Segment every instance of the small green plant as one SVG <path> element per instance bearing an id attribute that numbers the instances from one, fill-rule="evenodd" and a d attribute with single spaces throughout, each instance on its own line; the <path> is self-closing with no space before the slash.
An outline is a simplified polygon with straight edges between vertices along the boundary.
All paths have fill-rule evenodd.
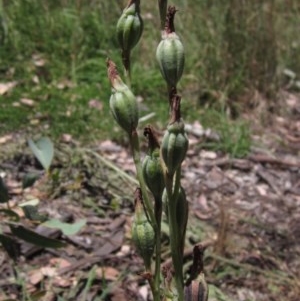
<path id="1" fill-rule="evenodd" d="M 211 150 L 218 151 L 228 154 L 232 157 L 239 158 L 245 157 L 249 154 L 251 145 L 251 139 L 250 128 L 249 124 L 245 121 L 231 120 L 226 116 L 226 113 L 217 111 L 212 109 L 208 109 L 202 117 L 201 120 L 204 126 L 213 126 L 213 129 L 217 132 L 220 137 L 218 141 L 210 141 L 202 143 L 201 146 Z"/>
<path id="2" fill-rule="evenodd" d="M 0 242 L 2 246 L 7 252 L 12 259 L 17 259 L 20 253 L 20 246 L 15 238 L 17 238 L 35 245 L 48 248 L 60 248 L 65 246 L 66 244 L 62 241 L 46 237 L 28 228 L 27 224 L 39 224 L 49 228 L 55 228 L 61 230 L 64 235 L 73 235 L 79 231 L 84 226 L 86 222 L 85 220 L 80 220 L 73 224 L 65 223 L 55 219 L 49 219 L 47 215 L 39 213 L 38 209 L 39 199 L 34 199 L 18 204 L 24 213 L 25 219 L 22 218 L 14 209 L 10 207 L 9 200 L 10 200 L 9 191 L 2 177 L 0 177 L 0 204 L 6 205 L 6 207 L 2 206 L 0 208 L 0 214 L 1 218 L 0 227 Z M 48 176 L 50 173 L 50 168 L 54 154 L 54 148 L 50 138 L 43 137 L 34 143 L 31 139 L 28 142 L 30 147 L 37 159 L 43 167 Z M 36 174 L 26 174 L 23 180 L 23 189 L 27 188 L 33 185 L 40 175 Z M 4 232 L 4 225 L 9 228 L 11 232 Z"/>
<path id="3" fill-rule="evenodd" d="M 1 176 L 0 179 L 0 204 L 6 204 L 6 208 L 1 206 L 0 213 L 1 218 L 0 229 L 0 241 L 3 247 L 12 259 L 17 259 L 20 253 L 19 245 L 14 238 L 15 237 L 33 244 L 44 247 L 53 248 L 60 248 L 66 245 L 61 241 L 43 236 L 29 229 L 23 225 L 21 218 L 9 205 L 9 193 L 7 188 Z M 29 203 L 20 206 L 23 210 L 26 218 L 31 221 L 37 223 L 44 222 L 47 218 L 46 216 L 39 213 L 36 206 Z M 8 226 L 11 233 L 3 233 L 4 226 Z"/>
<path id="4" fill-rule="evenodd" d="M 144 278 L 148 280 L 155 301 L 166 300 L 190 301 L 194 300 L 207 301 L 208 297 L 208 289 L 203 272 L 202 252 L 196 247 L 194 253 L 194 271 L 188 281 L 184 284 L 183 263 L 183 255 L 185 243 L 185 236 L 188 217 L 188 204 L 184 189 L 181 184 L 181 165 L 186 155 L 189 143 L 181 113 L 180 106 L 181 97 L 177 92 L 177 85 L 183 73 L 185 57 L 183 44 L 175 31 L 174 20 L 176 9 L 171 6 L 167 8 L 167 1 L 158 1 L 161 21 L 162 39 L 157 48 L 156 57 L 162 75 L 167 85 L 168 97 L 166 103 L 166 110 L 169 110 L 170 118 L 160 146 L 158 139 L 152 126 L 147 126 L 144 130 L 144 134 L 148 140 L 148 152 L 142 163 L 138 131 L 139 112 L 136 98 L 131 89 L 131 51 L 138 42 L 142 34 L 143 24 L 140 14 L 140 0 L 130 0 L 123 12 L 117 24 L 117 35 L 122 54 L 122 58 L 126 79 L 124 83 L 118 72 L 115 64 L 111 59 L 107 60 L 108 77 L 110 81 L 112 89 L 110 100 L 110 109 L 115 120 L 128 136 L 136 169 L 139 185 L 135 193 L 135 212 L 132 227 L 132 239 L 138 252 L 144 261 L 145 269 Z M 172 266 L 161 266 L 161 224 L 163 210 L 166 216 L 169 227 L 169 235 Z M 153 263 L 154 252 L 156 257 Z"/>
<path id="5" fill-rule="evenodd" d="M 41 164 L 45 171 L 48 172 L 53 159 L 54 153 L 54 148 L 52 143 L 50 139 L 46 137 L 41 137 L 38 141 L 34 142 L 30 139 L 28 140 L 28 144 L 33 153 L 37 159 Z"/>

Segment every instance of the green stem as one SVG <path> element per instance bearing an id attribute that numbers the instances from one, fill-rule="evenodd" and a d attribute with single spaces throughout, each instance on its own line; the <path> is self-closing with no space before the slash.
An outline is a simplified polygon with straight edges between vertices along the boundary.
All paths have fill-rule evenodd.
<path id="1" fill-rule="evenodd" d="M 178 198 L 178 191 L 173 191 L 173 175 L 168 175 L 170 174 L 165 173 L 165 179 L 166 187 L 168 198 L 169 225 L 170 239 L 171 253 L 173 265 L 175 273 L 175 276 L 174 276 L 178 293 L 178 301 L 183 301 L 183 264 L 182 257 L 183 259 L 182 252 L 180 246 L 180 242 L 178 234 L 178 230 L 176 216 L 176 207 L 177 201 L 175 197 L 176 195 Z M 177 176 L 175 180 L 175 185 L 179 186 L 177 182 L 179 177 Z"/>
<path id="2" fill-rule="evenodd" d="M 153 210 L 153 207 L 149 199 L 147 190 L 145 182 L 143 177 L 141 161 L 140 160 L 140 153 L 139 140 L 136 129 L 129 136 L 130 143 L 132 150 L 133 154 L 133 158 L 136 169 L 137 177 L 141 189 L 144 202 L 150 221 L 154 229 L 155 234 L 157 230 L 157 226 Z"/>
<path id="3" fill-rule="evenodd" d="M 184 225 L 179 225 L 177 221 L 176 226 L 177 224 L 177 232 L 179 235 L 179 239 L 178 243 L 180 252 L 178 252 L 178 256 L 180 256 L 180 261 L 183 267 L 183 260 L 184 248 L 186 229 L 186 224 Z M 181 165 L 177 170 L 176 172 L 175 179 L 173 194 L 173 198 L 176 200 L 178 200 L 179 190 L 180 192 L 181 186 Z M 176 205 L 178 209 L 178 204 L 176 201 Z M 184 226 L 184 229 L 181 228 Z M 182 214 L 184 214 L 183 211 Z"/>
<path id="4" fill-rule="evenodd" d="M 155 289 L 154 299 L 159 298 L 156 300 L 160 300 L 160 280 L 161 272 L 160 274 L 161 262 L 161 227 L 162 207 L 162 201 L 161 197 L 157 199 L 155 199 L 155 217 L 157 225 L 156 238 L 156 252 L 155 267 L 154 280 L 156 291 Z"/>
<path id="5" fill-rule="evenodd" d="M 164 30 L 166 19 L 167 9 L 167 5 L 168 1 L 166 0 L 158 0 L 159 11 L 160 15 L 161 29 L 162 30 Z"/>
<path id="6" fill-rule="evenodd" d="M 159 288 L 158 289 L 155 282 L 156 281 L 152 279 L 154 278 L 150 278 L 148 281 L 151 290 L 153 295 L 153 301 L 161 301 L 160 297 L 160 293 Z"/>
<path id="7" fill-rule="evenodd" d="M 130 51 L 123 51 L 122 53 L 122 57 L 123 65 L 125 69 L 125 76 L 126 84 L 130 89 L 131 85 L 131 66 L 130 55 Z"/>

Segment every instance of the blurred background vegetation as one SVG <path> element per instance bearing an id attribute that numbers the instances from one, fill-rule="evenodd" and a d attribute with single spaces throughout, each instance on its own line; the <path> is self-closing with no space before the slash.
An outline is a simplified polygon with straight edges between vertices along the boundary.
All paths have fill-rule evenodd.
<path id="1" fill-rule="evenodd" d="M 106 58 L 110 57 L 121 67 L 120 54 L 115 37 L 115 25 L 127 1 L 81 0 L 0 0 L 0 83 L 14 82 L 16 86 L 0 96 L 0 134 L 17 131 L 45 133 L 56 138 L 67 132 L 77 139 L 92 142 L 100 139 L 117 138 L 120 134 L 108 112 L 110 89 L 106 74 Z M 225 131 L 229 137 L 233 128 L 242 127 L 242 134 L 245 140 L 250 138 L 245 121 L 240 119 L 241 114 L 253 110 L 263 104 L 263 114 L 280 109 L 279 90 L 287 88 L 299 88 L 298 76 L 300 72 L 300 2 L 296 0 L 175 0 L 170 3 L 176 5 L 178 12 L 175 19 L 176 29 L 186 48 L 186 68 L 178 90 L 184 96 L 182 105 L 185 120 L 191 123 L 198 119 L 204 126 L 215 127 L 219 124 L 219 130 Z M 165 85 L 159 72 L 155 58 L 155 51 L 160 38 L 157 1 L 142 1 L 141 6 L 145 27 L 142 39 L 133 52 L 133 89 L 141 102 L 141 115 L 157 112 L 152 121 L 161 127 L 165 126 L 168 115 Z M 29 104 L 20 99 L 33 100 Z"/>

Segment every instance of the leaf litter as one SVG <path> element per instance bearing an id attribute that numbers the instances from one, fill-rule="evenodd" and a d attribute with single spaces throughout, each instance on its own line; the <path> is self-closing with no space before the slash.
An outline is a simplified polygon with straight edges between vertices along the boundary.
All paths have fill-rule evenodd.
<path id="1" fill-rule="evenodd" d="M 192 246 L 200 242 L 205 246 L 205 270 L 211 291 L 210 300 L 265 301 L 281 299 L 291 301 L 297 301 L 300 293 L 300 243 L 300 201 L 299 118 L 297 102 L 289 100 L 291 115 L 287 118 L 275 118 L 271 128 L 264 128 L 263 135 L 254 135 L 254 141 L 260 141 L 260 147 L 254 147 L 248 157 L 241 159 L 232 158 L 225 154 L 201 149 L 201 141 L 210 131 L 199 131 L 199 124 L 189 126 L 189 136 L 192 146 L 183 167 L 183 185 L 186 189 L 190 208 L 190 215 L 185 256 L 188 267 L 191 263 Z M 51 168 L 58 172 L 59 182 L 38 181 L 24 192 L 14 190 L 27 171 L 41 173 L 41 169 L 21 139 L 9 139 L 3 146 L 0 162 L 0 171 L 5 174 L 11 198 L 10 205 L 17 207 L 24 199 L 24 193 L 36 195 L 39 190 L 40 210 L 64 223 L 85 219 L 87 224 L 78 233 L 65 237 L 60 230 L 47 228 L 40 225 L 31 225 L 32 229 L 41 234 L 68 242 L 64 249 L 47 249 L 20 242 L 22 255 L 15 264 L 18 268 L 20 277 L 27 275 L 24 284 L 30 293 L 42 292 L 42 287 L 50 292 L 48 298 L 53 301 L 59 296 L 68 300 L 79 300 L 84 296 L 90 300 L 98 300 L 97 296 L 105 300 L 146 300 L 150 293 L 144 281 L 139 275 L 143 270 L 142 260 L 137 255 L 130 241 L 130 228 L 133 209 L 133 192 L 137 184 L 134 178 L 134 169 L 130 151 L 123 146 L 108 140 L 97 143 L 90 149 L 82 148 L 72 139 L 55 145 L 56 156 Z M 0 298 L 21 298 L 22 294 L 14 277 L 14 265 L 3 252 L 1 256 L 0 281 Z M 162 255 L 165 263 L 170 260 L 167 248 L 167 236 L 163 234 Z M 11 148 L 14 142 L 18 145 L 12 153 Z"/>

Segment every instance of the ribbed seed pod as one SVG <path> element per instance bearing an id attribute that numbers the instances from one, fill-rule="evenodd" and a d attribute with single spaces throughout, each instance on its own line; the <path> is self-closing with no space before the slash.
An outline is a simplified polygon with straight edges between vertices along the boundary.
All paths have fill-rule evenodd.
<path id="1" fill-rule="evenodd" d="M 137 128 L 138 122 L 138 109 L 136 99 L 130 89 L 127 86 L 122 90 L 115 91 L 117 90 L 112 91 L 112 94 L 110 98 L 110 109 L 115 119 L 118 123 L 120 127 L 124 129 L 126 132 L 130 133 Z"/>
<path id="2" fill-rule="evenodd" d="M 187 202 L 185 190 L 184 191 L 183 187 L 180 187 L 179 193 L 177 201 L 176 212 L 176 217 L 177 221 L 178 229 L 180 233 L 180 238 L 182 239 L 182 243 L 184 242 L 185 234 L 188 218 L 188 202 Z"/>
<path id="3" fill-rule="evenodd" d="M 163 32 L 162 40 L 159 44 L 156 51 L 156 56 L 162 75 L 169 86 L 174 87 L 175 88 L 183 73 L 185 58 L 183 45 L 179 37 L 175 32 L 173 23 L 174 17 L 176 11 L 174 7 L 170 7 L 168 13 L 165 31 Z"/>
<path id="4" fill-rule="evenodd" d="M 113 116 L 121 128 L 123 128 L 129 135 L 137 128 L 139 116 L 138 115 L 138 107 L 137 103 L 136 98 L 130 89 L 124 83 L 119 76 L 114 63 L 110 60 L 108 60 L 108 76 L 111 82 L 112 88 L 112 93 L 110 99 L 110 109 Z"/>
<path id="5" fill-rule="evenodd" d="M 168 85 L 175 87 L 180 79 L 183 73 L 185 57 L 184 56 L 184 48 L 177 34 L 174 32 L 169 34 L 165 34 L 162 41 L 158 45 L 156 53 L 156 57 L 158 62 L 161 73 Z"/>
<path id="6" fill-rule="evenodd" d="M 164 189 L 165 186 L 163 173 L 160 159 L 159 150 L 157 150 L 150 154 L 145 156 L 142 167 L 143 171 L 143 176 L 147 186 L 153 195 L 156 199 L 160 198 Z"/>
<path id="7" fill-rule="evenodd" d="M 167 169 L 168 175 L 174 175 L 174 174 L 183 161 L 186 155 L 188 147 L 189 141 L 188 143 L 188 138 L 185 132 L 184 128 L 184 124 L 182 120 L 180 120 L 168 125 L 167 130 L 163 138 L 161 148 L 162 157 Z"/>
<path id="8" fill-rule="evenodd" d="M 158 141 L 153 131 L 151 126 L 147 126 L 144 130 L 144 134 L 148 139 L 148 154 L 145 156 L 142 167 L 143 172 L 143 176 L 147 186 L 153 195 L 155 199 L 160 199 L 162 195 L 165 186 L 163 170 L 162 169 L 160 157 L 160 150 Z"/>
<path id="9" fill-rule="evenodd" d="M 184 190 L 183 187 L 180 187 L 177 200 L 176 209 L 176 217 L 178 228 L 180 231 L 184 231 L 181 233 L 183 234 L 185 230 L 188 217 L 188 203 L 186 199 L 186 195 Z M 162 197 L 163 207 L 163 209 L 168 220 L 168 197 L 166 189 L 164 189 Z"/>
<path id="10" fill-rule="evenodd" d="M 130 0 L 126 8 L 124 9 L 122 14 L 117 23 L 116 32 L 118 41 L 120 46 L 123 51 L 129 51 L 135 47 L 139 40 L 142 34 L 143 30 L 143 22 L 139 12 L 139 1 L 135 0 Z"/>
<path id="11" fill-rule="evenodd" d="M 140 256 L 143 258 L 146 270 L 150 270 L 151 264 L 151 259 L 154 251 L 155 241 L 155 233 L 153 228 L 147 217 L 142 203 L 141 194 L 140 190 L 138 188 L 136 195 L 138 196 L 135 200 L 135 212 L 134 219 L 132 225 L 132 239 Z"/>

